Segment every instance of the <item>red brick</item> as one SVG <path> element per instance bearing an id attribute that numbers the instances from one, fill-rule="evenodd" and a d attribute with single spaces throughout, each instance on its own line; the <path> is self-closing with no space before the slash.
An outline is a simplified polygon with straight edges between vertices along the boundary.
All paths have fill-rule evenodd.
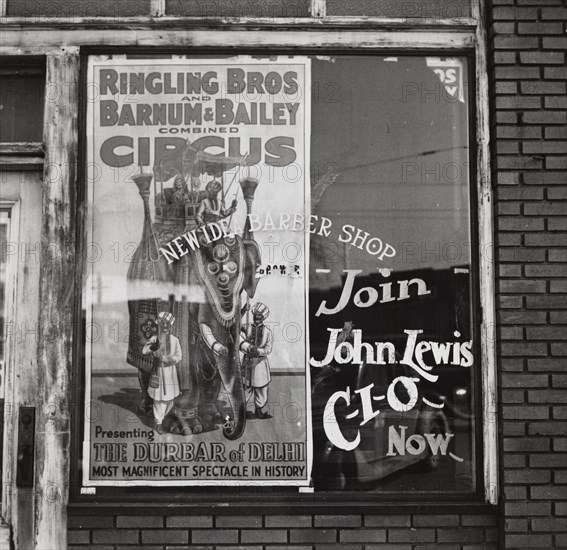
<path id="1" fill-rule="evenodd" d="M 500 348 L 503 356 L 543 356 L 547 355 L 547 347 L 545 343 L 503 343 Z"/>
<path id="2" fill-rule="evenodd" d="M 550 438 L 532 437 L 520 437 L 516 438 L 504 438 L 504 451 L 509 452 L 526 452 L 530 453 L 535 452 L 545 452 L 551 450 L 550 442 Z"/>
<path id="3" fill-rule="evenodd" d="M 213 526 L 213 520 L 212 516 L 195 516 L 190 515 L 186 516 L 168 516 L 166 519 L 166 526 L 169 528 L 204 528 Z"/>
<path id="4" fill-rule="evenodd" d="M 542 159 L 529 156 L 497 156 L 496 159 L 498 169 L 528 170 L 535 170 L 543 167 Z M 538 110 L 533 113 L 539 117 L 541 114 Z M 523 112 L 522 116 L 526 117 L 531 113 Z"/>
<path id="5" fill-rule="evenodd" d="M 466 529 L 462 528 L 458 530 L 438 530 L 438 542 L 480 542 L 484 540 L 484 534 L 483 530 L 479 529 Z"/>
<path id="6" fill-rule="evenodd" d="M 567 156 L 547 156 L 545 160 L 545 169 L 555 170 L 560 169 L 567 170 Z"/>
<path id="7" fill-rule="evenodd" d="M 364 525 L 367 527 L 410 527 L 410 515 L 382 515 L 378 516 L 370 515 L 364 515 Z"/>
<path id="8" fill-rule="evenodd" d="M 518 31 L 520 35 L 524 34 L 533 35 L 549 35 L 556 34 L 561 35 L 563 31 L 562 23 L 518 23 Z"/>
<path id="9" fill-rule="evenodd" d="M 502 386 L 505 388 L 547 388 L 549 384 L 549 377 L 545 374 L 504 374 L 502 377 Z"/>
<path id="10" fill-rule="evenodd" d="M 543 7 L 541 10 L 541 19 L 546 20 L 554 20 L 563 21 L 567 20 L 567 9 L 564 7 L 553 8 L 549 7 Z"/>
<path id="11" fill-rule="evenodd" d="M 497 192 L 499 200 L 539 200 L 543 199 L 543 189 L 536 187 L 531 187 L 519 186 L 517 187 L 499 187 Z"/>
<path id="12" fill-rule="evenodd" d="M 319 516 L 314 516 L 314 527 L 334 527 L 338 528 L 347 527 L 360 527 L 362 524 L 362 520 L 361 516 L 357 515 L 323 515 Z"/>
<path id="13" fill-rule="evenodd" d="M 516 373 L 519 372 L 524 372 L 525 368 L 524 363 L 524 359 L 520 357 L 508 358 L 504 358 L 500 357 L 500 370 L 507 373 L 512 372 Z"/>
<path id="14" fill-rule="evenodd" d="M 565 423 L 561 422 L 545 421 L 547 422 L 535 422 L 529 423 L 528 427 L 528 431 L 529 435 L 560 435 L 564 433 L 565 427 Z"/>
<path id="15" fill-rule="evenodd" d="M 535 532 L 566 531 L 565 519 L 561 518 L 535 518 L 530 521 L 532 530 Z"/>
<path id="16" fill-rule="evenodd" d="M 544 359 L 528 359 L 528 370 L 537 372 L 544 371 L 566 371 L 566 360 L 559 358 L 548 358 Z"/>
<path id="17" fill-rule="evenodd" d="M 523 330 L 522 327 L 512 326 L 510 327 L 500 327 L 499 332 L 500 340 L 503 341 L 520 340 L 524 340 Z"/>
<path id="18" fill-rule="evenodd" d="M 514 112 L 502 111 L 496 111 L 496 119 L 498 123 L 507 124 L 518 124 L 518 114 Z"/>
<path id="19" fill-rule="evenodd" d="M 532 219 L 524 217 L 500 217 L 498 220 L 498 228 L 502 231 L 540 231 L 544 229 L 544 219 Z"/>
<path id="20" fill-rule="evenodd" d="M 211 544 L 235 544 L 239 542 L 238 537 L 238 530 L 232 529 L 217 530 L 217 529 L 206 530 L 202 529 L 196 529 L 192 531 L 192 543 L 202 544 L 200 543 Z"/>
<path id="21" fill-rule="evenodd" d="M 302 543 L 331 542 L 337 542 L 337 535 L 336 530 L 328 529 L 292 529 L 290 532 L 290 542 L 295 543 Z"/>
<path id="22" fill-rule="evenodd" d="M 558 184 L 565 185 L 565 173 L 558 171 L 555 172 L 551 171 L 546 171 L 544 172 L 528 172 L 523 175 L 523 180 L 525 184 L 530 185 L 537 185 L 542 184 L 547 185 Z"/>
<path id="23" fill-rule="evenodd" d="M 563 143 L 559 141 L 555 142 L 531 141 L 527 141 L 522 144 L 522 152 L 525 154 L 562 154 L 567 152 L 567 144 Z M 550 97 L 545 99 L 551 99 Z"/>
<path id="24" fill-rule="evenodd" d="M 526 424 L 523 422 L 500 422 L 502 429 L 502 434 L 505 438 L 506 436 L 515 437 L 524 436 L 526 433 Z M 524 390 L 502 390 L 502 403 L 522 403 L 525 401 L 524 394 Z M 514 400 L 508 397 L 509 393 L 513 394 Z"/>
<path id="25" fill-rule="evenodd" d="M 550 347 L 551 349 L 551 355 L 554 356 L 563 356 L 567 355 L 567 345 L 562 343 L 558 344 L 559 343 L 551 343 Z M 563 298 L 563 296 L 556 296 L 559 298 Z"/>
<path id="26" fill-rule="evenodd" d="M 505 522 L 505 532 L 528 532 L 528 519 L 511 519 L 507 518 Z"/>
<path id="27" fill-rule="evenodd" d="M 523 535 L 506 535 L 506 548 L 527 548 L 531 550 L 538 548 L 546 548 L 551 546 L 551 542 L 552 540 L 550 535 L 521 534 Z"/>
<path id="28" fill-rule="evenodd" d="M 520 85 L 522 94 L 550 95 L 557 94 L 564 94 L 566 91 L 566 82 L 556 82 L 534 81 L 529 81 L 527 82 L 522 82 Z"/>
<path id="29" fill-rule="evenodd" d="M 496 80 L 511 80 L 534 79 L 540 79 L 540 71 L 538 67 L 515 66 L 497 66 L 494 71 Z"/>
<path id="30" fill-rule="evenodd" d="M 552 37 L 543 37 L 542 41 L 544 49 L 550 49 L 563 50 L 567 49 L 567 38 L 563 36 L 559 37 L 556 36 Z"/>
<path id="31" fill-rule="evenodd" d="M 408 530 L 404 529 L 393 529 L 388 531 L 388 542 L 433 542 L 435 539 L 435 529 L 423 528 L 421 529 Z"/>
<path id="32" fill-rule="evenodd" d="M 499 246 L 503 247 L 514 246 L 518 246 L 522 244 L 522 235 L 518 233 L 507 233 L 501 232 L 498 238 L 498 242 Z"/>
<path id="33" fill-rule="evenodd" d="M 551 479 L 551 472 L 548 470 L 508 470 L 504 472 L 504 482 L 510 484 L 520 484 L 543 483 L 548 483 Z"/>
<path id="34" fill-rule="evenodd" d="M 549 96 L 544 98 L 544 105 L 546 109 L 567 109 L 567 98 L 563 96 Z"/>
<path id="35" fill-rule="evenodd" d="M 527 246 L 560 246 L 565 244 L 565 240 L 567 237 L 567 235 L 563 234 L 544 234 L 526 234 L 524 241 Z"/>
<path id="36" fill-rule="evenodd" d="M 516 64 L 517 60 L 517 55 L 515 51 L 497 51 L 493 53 L 493 62 L 496 64 L 506 64 L 511 65 Z"/>
<path id="37" fill-rule="evenodd" d="M 502 324 L 515 324 L 528 325 L 545 324 L 547 315 L 545 312 L 510 311 L 505 310 L 498 312 L 499 319 Z"/>
<path id="38" fill-rule="evenodd" d="M 414 527 L 434 527 L 457 526 L 459 525 L 460 519 L 458 515 L 454 514 L 421 514 L 415 516 L 413 523 Z"/>
<path id="39" fill-rule="evenodd" d="M 528 401 L 531 403 L 538 403 L 561 404 L 567 402 L 567 390 L 559 389 L 549 389 L 545 390 L 532 390 L 528 391 Z"/>
<path id="40" fill-rule="evenodd" d="M 535 454 L 529 457 L 529 463 L 530 467 L 539 468 L 551 468 L 564 467 L 567 459 L 567 457 L 556 454 Z"/>
<path id="41" fill-rule="evenodd" d="M 505 503 L 505 513 L 506 517 L 511 516 L 529 517 L 536 516 L 549 516 L 551 509 L 550 503 L 536 502 L 525 502 L 511 503 Z"/>
<path id="42" fill-rule="evenodd" d="M 545 127 L 545 139 L 567 139 L 567 127 Z"/>
<path id="43" fill-rule="evenodd" d="M 515 309 L 522 308 L 523 304 L 522 301 L 522 297 L 518 296 L 498 296 L 497 298 L 499 307 L 505 309 Z"/>
<path id="44" fill-rule="evenodd" d="M 530 497 L 535 500 L 567 500 L 567 486 L 549 486 L 530 486 Z M 567 459 L 567 455 L 562 458 Z"/>
<path id="45" fill-rule="evenodd" d="M 567 204 L 543 202 L 537 203 L 527 202 L 524 206 L 524 213 L 527 215 L 540 215 L 544 216 L 555 215 L 567 215 Z"/>
<path id="46" fill-rule="evenodd" d="M 526 466 L 526 456 L 524 455 L 505 454 L 502 458 L 502 463 L 505 468 L 521 468 Z"/>
<path id="47" fill-rule="evenodd" d="M 519 294 L 536 293 L 546 293 L 546 285 L 545 281 L 531 280 L 512 280 L 508 279 L 499 281 L 499 290 L 503 293 Z"/>
<path id="48" fill-rule="evenodd" d="M 500 248 L 498 252 L 500 261 L 511 261 L 524 263 L 531 262 L 541 262 L 545 260 L 545 250 L 539 250 L 532 248 L 523 248 L 517 247 L 515 248 Z"/>
<path id="49" fill-rule="evenodd" d="M 560 79 L 565 80 L 567 77 L 567 67 L 544 67 L 544 78 L 552 80 L 555 79 Z"/>
<path id="50" fill-rule="evenodd" d="M 142 530 L 142 543 L 177 544 L 184 544 L 189 542 L 189 536 L 188 531 L 169 529 L 156 529 L 154 530 Z"/>
<path id="51" fill-rule="evenodd" d="M 522 114 L 522 121 L 527 124 L 565 124 L 567 121 L 567 113 L 559 111 L 543 111 L 533 112 L 529 111 Z"/>
<path id="52" fill-rule="evenodd" d="M 297 528 L 306 527 L 312 527 L 312 520 L 311 516 L 307 515 L 284 515 L 282 516 L 265 516 L 265 523 L 266 527 L 293 527 Z"/>
<path id="53" fill-rule="evenodd" d="M 527 327 L 527 339 L 532 340 L 563 340 L 567 339 L 567 332 L 564 328 L 558 327 Z"/>
<path id="54" fill-rule="evenodd" d="M 507 50 L 514 49 L 537 49 L 539 46 L 539 39 L 535 37 L 509 35 L 507 36 L 495 36 L 493 43 L 494 48 Z"/>
<path id="55" fill-rule="evenodd" d="M 547 278 L 552 277 L 567 277 L 567 265 L 529 265 L 525 267 L 525 272 L 526 276 L 531 277 L 543 277 Z"/>
<path id="56" fill-rule="evenodd" d="M 494 94 L 513 94 L 517 93 L 518 89 L 518 85 L 516 82 L 508 81 L 503 81 L 494 83 Z M 498 132 L 503 129 L 501 126 L 496 128 L 497 133 L 497 137 L 507 137 Z M 512 136 L 506 136 L 509 137 L 514 137 Z"/>
<path id="57" fill-rule="evenodd" d="M 262 516 L 256 516 L 250 515 L 242 516 L 236 515 L 234 516 L 217 516 L 215 520 L 215 527 L 220 528 L 232 527 L 239 528 L 245 528 L 262 527 Z"/>
<path id="58" fill-rule="evenodd" d="M 135 544 L 139 542 L 139 538 L 140 534 L 138 530 L 116 529 L 110 529 L 100 530 L 96 529 L 92 531 L 93 535 L 93 543 Z"/>
<path id="59" fill-rule="evenodd" d="M 550 312 L 549 316 L 550 320 L 550 323 L 555 324 L 567 324 L 567 312 L 563 312 L 559 311 L 560 312 Z"/>
<path id="60" fill-rule="evenodd" d="M 567 250 L 559 250 L 555 249 L 554 251 L 553 249 L 548 251 L 548 258 L 550 262 L 562 262 L 567 261 Z"/>
<path id="61" fill-rule="evenodd" d="M 156 528 L 163 527 L 164 519 L 162 516 L 147 516 L 142 515 L 138 516 L 117 516 L 117 528 Z"/>
<path id="62" fill-rule="evenodd" d="M 377 543 L 386 541 L 386 530 L 370 529 L 355 529 L 351 530 L 340 530 L 340 542 L 359 542 L 363 543 L 368 542 L 372 542 Z"/>
<path id="63" fill-rule="evenodd" d="M 114 527 L 114 520 L 113 516 L 107 515 L 109 516 L 74 516 L 70 515 L 68 518 L 68 527 L 73 528 L 80 528 L 84 529 L 91 528 L 110 528 Z"/>
<path id="64" fill-rule="evenodd" d="M 527 487 L 523 486 L 511 485 L 504 485 L 504 500 L 513 501 L 511 500 L 520 501 L 526 501 L 528 498 Z"/>
<path id="65" fill-rule="evenodd" d="M 549 51 L 545 52 L 537 51 L 531 52 L 520 52 L 520 59 L 522 63 L 537 64 L 537 65 L 552 64 L 563 64 L 565 61 L 564 53 L 560 52 L 555 52 Z"/>
<path id="66" fill-rule="evenodd" d="M 567 231 L 567 218 L 551 218 L 547 220 L 547 230 L 552 231 Z M 557 291 L 552 289 L 551 289 L 552 292 Z"/>
<path id="67" fill-rule="evenodd" d="M 246 543 L 284 543 L 288 542 L 287 537 L 287 531 L 283 529 L 243 529 L 241 532 L 241 542 Z"/>
<path id="68" fill-rule="evenodd" d="M 90 541 L 90 531 L 86 530 L 71 530 L 73 529 L 67 531 L 68 539 L 68 544 L 88 544 Z"/>
<path id="69" fill-rule="evenodd" d="M 501 278 L 516 277 L 522 277 L 522 266 L 517 264 L 500 264 L 498 267 L 498 273 Z"/>
<path id="70" fill-rule="evenodd" d="M 512 420 L 545 420 L 549 418 L 549 407 L 541 406 L 521 406 L 507 405 L 503 407 L 503 419 Z"/>
<path id="71" fill-rule="evenodd" d="M 520 154 L 519 143 L 508 141 L 497 141 L 496 144 L 496 155 L 511 154 Z M 530 107 L 519 107 L 517 102 L 514 102 L 513 106 L 506 107 L 502 105 L 498 108 L 525 109 Z M 506 101 L 502 102 L 509 105 L 513 104 L 511 98 L 501 98 Z M 531 101 L 533 108 L 540 108 L 539 104 L 534 105 Z M 507 101 L 510 99 L 510 102 Z"/>
<path id="72" fill-rule="evenodd" d="M 463 526 L 496 526 L 498 523 L 498 516 L 495 514 L 490 515 L 484 514 L 463 514 L 461 521 Z"/>

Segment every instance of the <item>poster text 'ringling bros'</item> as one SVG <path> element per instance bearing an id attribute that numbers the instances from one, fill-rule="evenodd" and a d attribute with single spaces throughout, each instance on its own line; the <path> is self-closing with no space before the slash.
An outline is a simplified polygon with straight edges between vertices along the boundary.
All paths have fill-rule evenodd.
<path id="1" fill-rule="evenodd" d="M 87 96 L 88 242 L 92 249 L 85 286 L 86 350 L 83 485 L 308 485 L 310 477 L 311 439 L 307 342 L 307 234 L 302 223 L 309 208 L 310 61 L 302 56 L 262 60 L 243 56 L 223 59 L 162 59 L 140 60 L 93 56 L 89 60 Z"/>

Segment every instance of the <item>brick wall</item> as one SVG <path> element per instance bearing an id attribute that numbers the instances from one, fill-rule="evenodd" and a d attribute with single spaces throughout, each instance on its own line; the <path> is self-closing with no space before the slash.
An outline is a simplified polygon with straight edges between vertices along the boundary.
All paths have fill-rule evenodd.
<path id="1" fill-rule="evenodd" d="M 567 441 L 566 432 L 567 406 L 567 282 L 567 69 L 565 65 L 567 6 L 560 0 L 493 0 L 492 21 L 493 71 L 493 161 L 497 211 L 499 356 L 501 391 L 501 447 L 504 518 L 503 548 L 567 548 Z"/>
<path id="2" fill-rule="evenodd" d="M 139 547 L 145 550 L 170 550 L 186 548 L 197 550 L 313 550 L 456 550 L 496 550 L 498 534 L 496 515 L 470 513 L 466 514 L 372 515 L 283 515 L 269 516 L 255 515 L 189 516 L 185 515 L 119 516 L 73 516 L 69 518 L 69 550 L 84 550 L 89 547 L 98 550 L 132 550 Z"/>

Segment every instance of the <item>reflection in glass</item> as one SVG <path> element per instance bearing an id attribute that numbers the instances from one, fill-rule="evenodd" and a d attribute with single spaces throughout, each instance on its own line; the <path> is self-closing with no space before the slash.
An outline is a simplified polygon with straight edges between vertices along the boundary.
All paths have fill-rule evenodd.
<path id="1" fill-rule="evenodd" d="M 310 274 L 310 330 L 315 458 L 313 473 L 316 490 L 360 490 L 410 494 L 469 494 L 475 491 L 474 416 L 474 383 L 477 368 L 471 319 L 471 256 L 467 68 L 464 58 L 402 57 L 343 57 L 313 60 L 311 269 Z"/>

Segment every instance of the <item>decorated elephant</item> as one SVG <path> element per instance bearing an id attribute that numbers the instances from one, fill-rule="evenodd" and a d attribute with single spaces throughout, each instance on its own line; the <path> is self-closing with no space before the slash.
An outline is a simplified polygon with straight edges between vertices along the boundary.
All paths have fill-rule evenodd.
<path id="1" fill-rule="evenodd" d="M 166 430 L 187 435 L 211 429 L 215 424 L 224 421 L 223 432 L 228 439 L 235 439 L 241 436 L 245 427 L 246 407 L 240 361 L 239 346 L 241 319 L 241 295 L 243 291 L 253 298 L 258 280 L 255 275 L 260 259 L 259 247 L 255 241 L 237 236 L 227 236 L 209 244 L 202 238 L 201 247 L 183 258 L 176 271 L 176 288 L 200 289 L 200 299 L 175 301 L 174 313 L 179 320 L 178 333 L 182 334 L 182 348 L 184 359 L 180 365 L 179 374 L 182 393 L 175 399 L 174 406 L 164 424 Z M 221 381 L 228 400 L 229 410 L 224 414 L 218 400 Z"/>
<path id="2" fill-rule="evenodd" d="M 242 236 L 225 234 L 220 239 L 212 240 L 204 228 L 196 228 L 196 214 L 203 197 L 181 205 L 166 203 L 167 193 L 156 195 L 156 224 L 152 223 L 149 208 L 149 189 L 151 175 L 134 178 L 144 202 L 144 227 L 141 242 L 134 256 L 128 274 L 129 289 L 138 289 L 129 299 L 130 329 L 128 362 L 138 368 L 142 400 L 139 412 L 150 415 L 147 386 L 152 367 L 151 360 L 140 351 L 153 332 L 152 321 L 160 310 L 169 308 L 177 319 L 175 334 L 181 344 L 183 358 L 177 366 L 181 393 L 175 400 L 171 411 L 163 422 L 163 430 L 185 435 L 196 434 L 213 428 L 218 422 L 223 422 L 223 433 L 229 439 L 238 439 L 244 431 L 246 416 L 246 407 L 239 352 L 241 317 L 241 296 L 244 291 L 253 298 L 258 280 L 255 275 L 260 262 L 260 251 L 247 222 Z M 193 228 L 196 232 L 200 246 L 192 250 L 171 265 L 167 264 L 158 250 L 163 244 Z M 247 178 L 241 182 L 249 214 L 257 181 Z M 228 402 L 228 410 L 224 410 L 217 401 L 222 383 Z M 221 209 L 207 209 L 218 217 L 227 216 Z M 214 217 L 201 223 L 215 223 Z M 154 296 L 151 288 L 159 289 Z M 214 198 L 207 197 L 214 205 Z M 234 212 L 234 203 L 229 212 Z"/>

